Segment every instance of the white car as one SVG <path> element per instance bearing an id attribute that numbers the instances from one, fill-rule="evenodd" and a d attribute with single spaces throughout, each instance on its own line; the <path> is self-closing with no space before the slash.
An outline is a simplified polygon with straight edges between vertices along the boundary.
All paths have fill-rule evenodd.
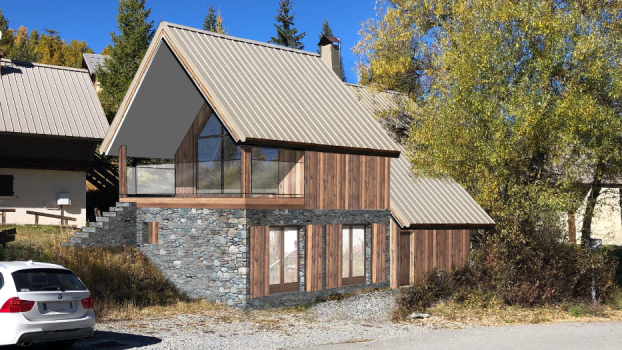
<path id="1" fill-rule="evenodd" d="M 27 346 L 37 342 L 46 342 L 50 348 L 66 349 L 72 346 L 77 338 L 86 337 L 93 335 L 95 323 L 94 303 L 91 294 L 80 280 L 70 270 L 58 265 L 28 261 L 29 262 L 0 262 L 0 345 L 12 345 Z"/>

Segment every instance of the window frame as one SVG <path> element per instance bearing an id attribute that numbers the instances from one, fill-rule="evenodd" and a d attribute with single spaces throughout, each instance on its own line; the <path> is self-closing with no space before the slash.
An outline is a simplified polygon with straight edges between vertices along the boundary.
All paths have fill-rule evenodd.
<path id="1" fill-rule="evenodd" d="M 367 268 L 366 264 L 367 260 L 367 251 L 366 247 L 367 243 L 367 225 L 363 224 L 342 224 L 340 234 L 343 235 L 343 229 L 348 228 L 349 230 L 349 250 L 350 254 L 349 263 L 349 276 L 347 277 L 342 276 L 342 286 L 357 285 L 366 284 L 366 280 Z M 353 253 L 353 228 L 356 226 L 363 226 L 363 276 L 353 276 L 353 261 L 352 257 Z M 342 241 L 341 253 L 341 257 L 342 267 L 344 262 L 343 249 L 343 243 Z"/>
<path id="2" fill-rule="evenodd" d="M 196 148 L 195 161 L 195 170 L 196 174 L 195 183 L 196 194 L 201 196 L 222 195 L 242 195 L 242 167 L 243 167 L 241 154 L 243 151 L 241 145 L 237 145 L 222 122 L 218 118 L 215 113 L 212 113 L 206 120 L 201 127 L 199 132 L 195 139 Z M 199 167 L 201 162 L 220 162 L 220 193 L 199 193 L 200 190 L 199 185 L 200 174 Z M 220 146 L 221 152 L 220 159 L 209 161 L 201 161 L 199 158 L 199 140 L 204 139 L 208 139 L 211 138 L 220 138 Z M 239 161 L 240 165 L 240 177 L 239 192 L 226 192 L 225 187 L 225 161 Z M 224 151 L 225 147 L 226 137 L 230 138 L 232 143 L 235 147 L 239 147 L 240 159 L 225 159 L 225 155 Z M 221 128 L 220 134 L 201 136 L 201 134 L 211 119 L 212 118 L 216 118 Z"/>
<path id="3" fill-rule="evenodd" d="M 7 188 L 10 188 L 10 194 L 8 193 L 9 192 L 5 193 L 0 192 L 0 198 L 13 198 L 15 194 L 15 189 L 14 185 L 15 179 L 13 175 L 7 174 L 9 175 L 0 174 L 0 183 L 4 180 L 8 180 L 10 184 Z M 0 186 L 1 190 L 2 186 Z"/>
<path id="4" fill-rule="evenodd" d="M 268 249 L 268 256 L 269 256 L 270 234 L 270 229 L 279 229 L 281 245 L 280 254 L 280 284 L 269 284 L 270 276 L 270 272 L 269 257 L 267 265 L 268 273 L 269 295 L 291 292 L 296 292 L 300 291 L 300 227 L 293 225 L 279 225 L 277 226 L 269 226 L 268 231 L 268 238 L 267 236 L 268 243 L 266 249 Z M 285 228 L 296 228 L 296 282 L 285 283 L 284 280 L 285 276 L 284 269 L 284 252 L 285 248 L 284 239 Z"/>

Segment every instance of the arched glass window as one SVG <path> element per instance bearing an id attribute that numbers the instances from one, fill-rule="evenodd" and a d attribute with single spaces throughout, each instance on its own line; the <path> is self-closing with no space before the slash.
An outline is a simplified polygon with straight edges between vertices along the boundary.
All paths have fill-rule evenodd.
<path id="1" fill-rule="evenodd" d="M 227 131 L 214 114 L 212 114 L 206 123 L 197 140 L 197 194 L 241 194 L 241 147 L 236 145 Z"/>

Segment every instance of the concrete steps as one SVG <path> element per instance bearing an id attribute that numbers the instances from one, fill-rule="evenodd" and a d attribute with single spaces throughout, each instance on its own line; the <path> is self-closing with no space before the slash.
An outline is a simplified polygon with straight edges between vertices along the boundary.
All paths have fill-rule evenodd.
<path id="1" fill-rule="evenodd" d="M 117 202 L 115 207 L 110 207 L 109 212 L 103 212 L 101 217 L 96 217 L 96 222 L 89 222 L 87 226 L 82 227 L 80 231 L 75 232 L 73 237 L 69 237 L 67 242 L 60 243 L 62 246 L 71 247 L 80 247 L 94 245 L 109 245 L 105 243 L 106 237 L 101 235 L 109 233 L 110 229 L 115 229 L 120 230 L 125 227 L 131 231 L 131 219 L 127 220 L 132 214 L 132 210 L 135 215 L 135 203 L 125 202 Z M 120 245 L 113 242 L 109 242 L 113 245 Z"/>

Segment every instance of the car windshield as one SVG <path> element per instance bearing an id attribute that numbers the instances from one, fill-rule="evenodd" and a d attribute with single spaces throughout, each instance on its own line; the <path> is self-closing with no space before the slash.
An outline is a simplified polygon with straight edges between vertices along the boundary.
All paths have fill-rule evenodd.
<path id="1" fill-rule="evenodd" d="M 51 291 L 69 291 L 86 290 L 86 288 L 76 276 L 70 270 L 54 269 L 30 269 L 26 270 L 22 270 L 11 273 L 18 292 Z"/>

